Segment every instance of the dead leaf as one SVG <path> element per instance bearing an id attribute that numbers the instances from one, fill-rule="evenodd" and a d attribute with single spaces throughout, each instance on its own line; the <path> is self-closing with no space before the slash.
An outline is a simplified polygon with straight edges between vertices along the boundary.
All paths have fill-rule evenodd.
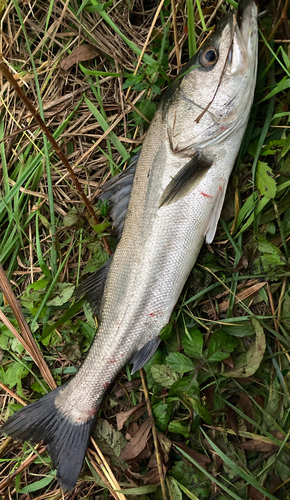
<path id="1" fill-rule="evenodd" d="M 251 500 L 263 500 L 265 498 L 263 494 L 261 492 L 251 485 L 249 485 L 248 490 L 248 495 Z"/>
<path id="2" fill-rule="evenodd" d="M 86 61 L 95 58 L 100 53 L 98 49 L 95 47 L 91 45 L 87 44 L 82 44 L 74 49 L 70 55 L 65 58 L 60 62 L 60 66 L 63 70 L 67 70 L 72 66 L 77 63 L 81 61 Z"/>
<path id="3" fill-rule="evenodd" d="M 246 393 L 240 391 L 239 395 L 240 399 L 239 403 L 245 415 L 249 417 L 250 419 L 255 420 L 255 417 L 251 399 L 250 398 Z M 253 433 L 254 427 L 250 422 L 249 422 L 245 419 L 245 423 L 248 431 Z"/>
<path id="4" fill-rule="evenodd" d="M 253 326 L 256 333 L 256 337 L 254 342 L 248 350 L 248 351 L 238 357 L 235 364 L 235 368 L 228 372 L 224 372 L 223 375 L 227 377 L 241 378 L 248 377 L 254 374 L 259 367 L 262 360 L 265 351 L 266 345 L 265 337 L 263 329 L 261 325 L 255 318 L 251 318 L 251 322 Z"/>
<path id="5" fill-rule="evenodd" d="M 162 454 L 164 463 L 167 463 L 169 459 L 169 453 L 171 449 L 172 444 L 171 440 L 162 434 L 161 433 L 157 433 L 158 440 L 160 445 L 160 451 Z"/>
<path id="6" fill-rule="evenodd" d="M 236 435 L 238 435 L 238 428 L 237 423 L 236 412 L 230 407 L 228 407 L 226 413 L 226 417 L 229 427 L 233 430 Z"/>
<path id="7" fill-rule="evenodd" d="M 254 440 L 249 440 L 244 442 L 239 445 L 239 447 L 245 450 L 257 451 L 262 452 L 267 452 L 272 450 L 276 448 L 279 448 L 273 443 L 267 443 L 260 440 L 252 439 Z"/>
<path id="8" fill-rule="evenodd" d="M 125 383 L 121 386 L 121 385 L 116 387 L 116 388 L 114 391 L 115 396 L 118 398 L 119 398 L 130 392 L 138 387 L 141 383 L 141 379 L 139 378 L 140 379 L 135 379 L 131 381 L 129 381 Z"/>
<path id="9" fill-rule="evenodd" d="M 156 467 L 149 471 L 146 475 L 135 472 L 134 473 L 131 469 L 129 465 L 127 470 L 128 470 L 133 477 L 137 479 L 140 479 L 145 482 L 149 482 L 151 484 L 160 484 L 160 478 L 158 470 L 158 468 Z M 166 471 L 166 467 L 162 464 L 163 465 L 163 469 L 164 475 L 165 477 Z"/>
<path id="10" fill-rule="evenodd" d="M 153 420 L 152 417 L 148 417 L 142 425 L 136 435 L 132 438 L 130 442 L 128 442 L 124 448 L 121 453 L 121 458 L 124 460 L 130 460 L 138 456 L 146 446 L 149 434 L 151 430 Z"/>
<path id="11" fill-rule="evenodd" d="M 203 467 L 205 468 L 207 463 L 208 464 L 212 462 L 211 461 L 206 455 L 201 454 L 185 445 L 184 445 L 180 443 L 174 443 L 186 453 Z"/>
<path id="12" fill-rule="evenodd" d="M 143 414 L 145 410 L 143 408 L 145 403 L 142 402 L 124 412 L 121 412 L 116 415 L 117 427 L 120 431 L 123 427 L 125 422 L 134 414 L 136 420 L 136 412 L 138 412 L 138 418 Z"/>

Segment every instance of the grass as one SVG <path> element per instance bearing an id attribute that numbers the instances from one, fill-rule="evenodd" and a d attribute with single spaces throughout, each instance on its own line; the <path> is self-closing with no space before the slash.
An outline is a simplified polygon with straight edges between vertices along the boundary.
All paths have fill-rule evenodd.
<path id="1" fill-rule="evenodd" d="M 213 245 L 205 245 L 182 293 L 169 324 L 161 333 L 163 341 L 143 373 L 132 376 L 126 366 L 106 395 L 84 467 L 75 491 L 64 495 L 58 487 L 46 449 L 2 437 L 0 445 L 1 464 L 0 493 L 4 499 L 89 499 L 93 498 L 186 499 L 289 499 L 290 453 L 289 431 L 290 413 L 289 356 L 290 334 L 289 239 L 290 235 L 289 44 L 277 40 L 290 40 L 289 23 L 284 17 L 286 3 L 260 20 L 259 66 L 255 100 L 246 133 L 229 185 L 224 209 Z M 75 287 L 85 274 L 99 268 L 108 259 L 104 241 L 114 250 L 117 243 L 111 232 L 106 206 L 97 201 L 98 190 L 105 180 L 126 166 L 129 158 L 139 150 L 163 90 L 174 77 L 179 67 L 191 57 L 221 16 L 235 1 L 179 2 L 166 0 L 161 4 L 117 1 L 53 2 L 17 3 L 1 4 L 2 57 L 62 148 L 95 212 L 99 224 L 89 214 L 64 165 L 30 113 L 3 77 L 0 98 L 0 261 L 19 303 L 13 302 L 5 278 L 0 278 L 8 303 L 0 291 L 1 419 L 46 393 L 53 384 L 60 385 L 74 374 L 89 348 L 96 329 L 95 320 L 84 303 L 72 301 Z M 29 344 L 30 329 L 37 343 L 25 351 L 22 342 Z M 129 440 L 138 442 L 139 453 L 135 456 Z M 144 397 L 148 390 L 150 400 L 146 408 Z"/>

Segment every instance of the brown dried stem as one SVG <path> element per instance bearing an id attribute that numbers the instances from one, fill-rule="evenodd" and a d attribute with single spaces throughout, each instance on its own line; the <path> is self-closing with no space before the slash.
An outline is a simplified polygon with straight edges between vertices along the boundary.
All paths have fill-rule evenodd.
<path id="1" fill-rule="evenodd" d="M 9 484 L 15 479 L 17 475 L 24 471 L 27 467 L 37 459 L 39 455 L 41 455 L 46 450 L 46 446 L 43 446 L 38 452 L 37 450 L 37 454 L 34 454 L 29 458 L 18 468 L 4 479 L 0 482 L 0 493 L 2 493 Z"/>
<path id="2" fill-rule="evenodd" d="M 5 63 L 0 62 L 0 70 L 13 88 L 14 88 L 17 94 L 37 122 L 55 151 L 58 156 L 65 166 L 71 178 L 75 185 L 77 190 L 83 201 L 87 209 L 94 220 L 95 224 L 99 224 L 99 220 L 95 213 L 80 184 L 67 158 L 58 145 L 50 131 L 40 116 L 30 99 L 26 95 L 14 77 Z M 109 255 L 111 255 L 112 251 L 107 240 L 107 237 L 103 236 L 102 239 L 106 250 Z"/>
<path id="3" fill-rule="evenodd" d="M 159 475 L 160 479 L 160 483 L 163 497 L 163 500 L 168 500 L 167 491 L 163 469 L 162 457 L 159 450 L 159 447 L 157 431 L 155 425 L 152 409 L 149 395 L 145 377 L 145 373 L 143 368 L 141 367 L 140 372 L 145 398 L 148 413 L 152 420 L 152 432 L 154 444 Z"/>

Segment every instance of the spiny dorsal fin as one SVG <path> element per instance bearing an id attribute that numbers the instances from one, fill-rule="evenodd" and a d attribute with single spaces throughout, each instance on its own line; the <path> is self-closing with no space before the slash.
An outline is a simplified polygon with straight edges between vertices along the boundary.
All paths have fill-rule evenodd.
<path id="1" fill-rule="evenodd" d="M 109 210 L 110 208 L 109 214 L 112 219 L 114 228 L 117 236 L 119 239 L 121 237 L 128 206 L 132 188 L 136 167 L 140 153 L 138 153 L 132 157 L 131 162 L 129 167 L 118 174 L 104 184 L 102 191 L 98 198 L 103 201 L 108 199 Z"/>
<path id="2" fill-rule="evenodd" d="M 175 202 L 183 197 L 195 188 L 201 181 L 211 166 L 213 161 L 205 157 L 201 151 L 197 151 L 187 164 L 173 177 L 165 189 L 160 199 L 159 208 L 165 205 L 168 205 Z"/>

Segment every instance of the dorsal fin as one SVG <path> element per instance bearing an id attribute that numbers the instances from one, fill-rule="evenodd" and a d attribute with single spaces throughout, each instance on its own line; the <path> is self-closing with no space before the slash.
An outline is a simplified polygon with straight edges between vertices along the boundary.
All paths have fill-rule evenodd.
<path id="1" fill-rule="evenodd" d="M 201 151 L 197 151 L 189 161 L 171 180 L 165 189 L 160 199 L 159 208 L 164 205 L 168 205 L 175 202 L 183 197 L 195 188 L 201 181 L 211 166 L 213 162 L 211 159 L 206 158 Z"/>
<path id="2" fill-rule="evenodd" d="M 133 156 L 129 167 L 125 170 L 115 176 L 104 184 L 102 191 L 98 198 L 103 201 L 108 200 L 109 210 L 109 214 L 112 219 L 115 232 L 118 238 L 120 238 L 122 233 L 130 197 L 137 163 L 139 156 L 139 152 L 134 156 Z"/>

